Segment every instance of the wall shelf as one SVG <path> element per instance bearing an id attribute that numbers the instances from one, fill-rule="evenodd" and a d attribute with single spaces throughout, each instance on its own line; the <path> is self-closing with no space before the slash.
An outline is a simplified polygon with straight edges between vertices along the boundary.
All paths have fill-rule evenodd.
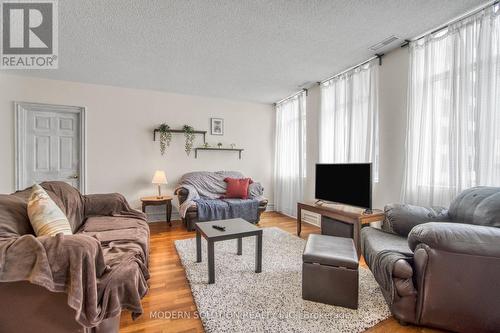
<path id="1" fill-rule="evenodd" d="M 197 130 L 192 133 L 203 135 L 203 141 L 205 144 L 206 140 L 206 135 L 207 131 L 197 131 Z M 184 130 L 180 129 L 180 130 L 171 129 L 170 132 L 173 133 L 180 133 L 184 134 L 185 133 Z M 158 131 L 159 133 L 159 129 L 154 129 L 153 134 L 153 141 L 156 141 L 156 137 Z"/>
<path id="2" fill-rule="evenodd" d="M 199 147 L 194 149 L 195 151 L 195 158 L 197 158 L 199 149 L 200 150 L 207 151 L 234 151 L 239 153 L 239 159 L 241 159 L 242 151 L 244 151 L 244 149 L 234 148 L 223 148 L 211 147 L 213 148 L 207 147 L 208 148 L 203 147 Z"/>

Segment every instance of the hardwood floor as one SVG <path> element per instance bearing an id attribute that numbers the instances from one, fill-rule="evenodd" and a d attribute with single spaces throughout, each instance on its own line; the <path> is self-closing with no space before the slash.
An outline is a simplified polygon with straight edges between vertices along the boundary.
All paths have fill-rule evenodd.
<path id="1" fill-rule="evenodd" d="M 174 245 L 175 240 L 190 238 L 194 237 L 194 232 L 187 232 L 181 221 L 174 221 L 171 228 L 165 223 L 153 223 L 149 226 L 151 230 L 150 255 L 150 269 L 151 277 L 149 281 L 150 289 L 148 293 L 142 301 L 144 312 L 136 321 L 132 320 L 129 313 L 122 313 L 120 332 L 126 333 L 137 332 L 151 333 L 168 332 L 204 332 L 201 320 L 195 316 L 196 308 L 187 279 Z M 438 331 L 426 328 L 410 326 L 402 326 L 393 318 L 389 318 L 367 331 L 371 333 L 394 332 L 400 333 L 413 332 L 429 333 Z M 271 227 L 275 226 L 294 234 L 296 233 L 296 223 L 294 219 L 272 212 L 263 214 L 259 226 L 264 227 Z M 319 228 L 303 223 L 301 238 L 307 239 L 309 233 L 319 233 Z M 173 318 L 174 313 L 178 318 Z"/>

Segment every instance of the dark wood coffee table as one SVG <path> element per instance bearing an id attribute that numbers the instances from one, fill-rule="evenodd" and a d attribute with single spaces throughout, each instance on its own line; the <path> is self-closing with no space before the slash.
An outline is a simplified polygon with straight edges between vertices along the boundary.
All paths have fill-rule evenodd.
<path id="1" fill-rule="evenodd" d="M 208 246 L 208 270 L 209 276 L 208 283 L 211 284 L 215 282 L 214 255 L 214 243 L 220 241 L 232 239 L 237 239 L 237 255 L 242 255 L 242 238 L 252 236 L 256 236 L 255 272 L 259 274 L 262 270 L 262 240 L 263 230 L 248 222 L 240 218 L 223 220 L 205 222 L 200 222 L 195 224 L 196 234 L 196 240 L 197 262 L 202 262 L 201 235 L 207 240 Z M 212 227 L 215 225 L 225 226 L 225 231 L 220 231 Z"/>

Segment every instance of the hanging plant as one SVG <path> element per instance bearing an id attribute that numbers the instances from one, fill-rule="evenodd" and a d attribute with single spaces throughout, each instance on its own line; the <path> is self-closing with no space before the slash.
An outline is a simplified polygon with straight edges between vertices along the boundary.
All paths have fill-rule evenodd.
<path id="1" fill-rule="evenodd" d="M 184 125 L 183 128 L 185 139 L 185 151 L 188 156 L 189 156 L 191 151 L 193 147 L 193 143 L 195 138 L 194 128 L 188 125 Z"/>
<path id="2" fill-rule="evenodd" d="M 167 147 L 169 146 L 172 138 L 172 134 L 170 130 L 170 126 L 165 123 L 164 123 L 159 126 L 158 130 L 160 134 L 160 147 L 161 155 L 164 155 Z"/>

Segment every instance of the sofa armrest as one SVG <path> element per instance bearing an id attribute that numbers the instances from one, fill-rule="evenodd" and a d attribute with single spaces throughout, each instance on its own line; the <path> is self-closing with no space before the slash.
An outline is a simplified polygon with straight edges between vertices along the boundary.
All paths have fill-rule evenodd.
<path id="1" fill-rule="evenodd" d="M 439 223 L 431 222 L 414 227 L 409 235 L 408 242 L 410 247 L 414 252 L 419 244 L 425 244 L 432 249 L 461 254 L 487 256 L 500 258 L 500 229 L 493 227 L 480 226 L 467 224 L 455 223 Z"/>
<path id="2" fill-rule="evenodd" d="M 69 276 L 76 275 L 81 279 L 80 274 L 89 274 L 95 277 L 101 276 L 106 269 L 105 263 L 101 246 L 98 240 L 90 236 L 79 234 L 70 235 L 56 234 L 58 235 L 36 237 L 32 235 L 26 235 L 15 238 L 0 240 L 0 265 L 3 269 L 0 273 L 0 282 L 21 281 L 26 280 L 39 285 L 51 291 L 65 291 L 60 289 Z"/>
<path id="3" fill-rule="evenodd" d="M 18 281 L 16 282 L 0 282 L 0 293 L 2 300 L 0 307 L 0 326 L 2 332 L 32 332 L 71 333 L 84 332 L 83 327 L 75 319 L 75 310 L 68 306 L 67 301 L 67 295 L 62 292 L 52 292 L 40 286 L 33 284 L 28 281 Z M 20 320 L 11 313 L 22 313 L 24 317 Z"/>
<path id="4" fill-rule="evenodd" d="M 414 265 L 418 294 L 417 306 L 418 324 L 425 325 L 430 325 L 452 331 L 463 332 L 496 332 L 500 326 L 500 316 L 498 316 L 498 307 L 500 307 L 500 288 L 497 282 L 500 271 L 500 250 L 498 246 L 500 239 L 500 230 L 495 228 L 455 223 L 431 223 L 414 227 L 408 238 L 410 248 L 414 249 Z M 466 321 L 460 316 L 456 316 L 457 313 L 466 314 Z"/>
<path id="5" fill-rule="evenodd" d="M 405 204 L 392 204 L 384 206 L 385 218 L 383 222 L 382 229 L 386 231 L 406 237 L 414 227 L 420 224 L 430 222 L 443 222 L 450 221 L 447 208 L 441 207 L 424 207 Z"/>
<path id="6" fill-rule="evenodd" d="M 84 195 L 84 205 L 85 217 L 98 216 L 118 216 L 142 219 L 142 220 L 146 221 L 146 215 L 143 213 L 131 208 L 124 196 L 118 193 L 112 193 L 108 194 L 100 194 Z"/>
<path id="7" fill-rule="evenodd" d="M 174 194 L 178 196 L 179 205 L 180 204 L 182 204 L 187 198 L 189 194 L 189 190 L 183 187 L 180 187 L 175 190 Z"/>

